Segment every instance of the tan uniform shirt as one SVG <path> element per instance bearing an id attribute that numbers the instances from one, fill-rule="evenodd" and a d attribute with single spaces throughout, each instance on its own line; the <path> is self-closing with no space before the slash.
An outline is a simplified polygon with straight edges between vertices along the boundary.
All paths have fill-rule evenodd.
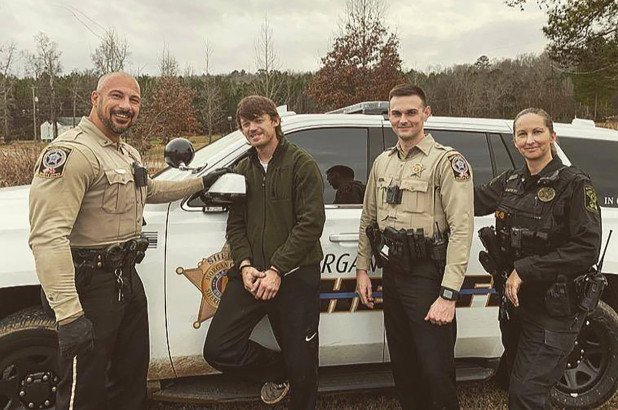
<path id="1" fill-rule="evenodd" d="M 360 225 L 357 268 L 369 270 L 371 258 L 371 248 L 365 230 L 370 223 L 376 221 L 382 231 L 387 227 L 411 229 L 423 228 L 426 236 L 433 236 L 436 221 L 441 232 L 449 231 L 446 266 L 441 286 L 458 291 L 461 287 L 467 266 L 474 225 L 474 212 L 472 171 L 463 156 L 450 148 L 437 144 L 431 135 L 427 134 L 421 142 L 411 149 L 407 157 L 398 147 L 386 151 L 377 157 L 371 170 L 367 185 Z M 402 199 L 400 204 L 386 204 L 387 187 L 398 185 L 402 191 Z"/>
<path id="2" fill-rule="evenodd" d="M 182 198 L 203 188 L 202 178 L 194 178 L 178 182 L 149 180 L 146 187 L 136 188 L 132 166 L 134 162 L 141 164 L 141 157 L 135 149 L 123 141 L 116 145 L 108 138 L 85 116 L 77 127 L 62 134 L 47 147 L 38 159 L 30 191 L 30 223 L 31 227 L 29 243 L 34 255 L 37 274 L 58 322 L 81 315 L 82 310 L 75 287 L 74 270 L 70 247 L 83 248 L 98 248 L 114 243 L 123 242 L 138 237 L 141 232 L 143 207 L 145 202 L 152 203 L 167 202 Z"/>

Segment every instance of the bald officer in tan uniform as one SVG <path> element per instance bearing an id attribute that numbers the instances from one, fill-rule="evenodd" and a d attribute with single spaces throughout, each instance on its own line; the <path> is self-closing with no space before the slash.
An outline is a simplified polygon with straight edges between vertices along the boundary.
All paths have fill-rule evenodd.
<path id="1" fill-rule="evenodd" d="M 376 158 L 368 180 L 360 226 L 357 266 L 357 291 L 366 306 L 373 308 L 372 287 L 367 271 L 370 267 L 372 248 L 365 230 L 368 226 L 376 221 L 383 241 L 373 245 L 376 252 L 389 259 L 383 270 L 383 304 L 386 333 L 395 383 L 401 405 L 405 409 L 445 409 L 459 408 L 455 387 L 454 346 L 456 338 L 455 304 L 466 270 L 473 232 L 473 186 L 471 169 L 461 154 L 434 141 L 431 135 L 424 132 L 424 123 L 431 113 L 422 89 L 407 85 L 401 85 L 392 89 L 389 95 L 389 119 L 398 139 L 397 146 L 386 151 Z M 440 239 L 448 239 L 448 244 L 440 246 Z"/>
<path id="2" fill-rule="evenodd" d="M 147 305 L 143 285 L 134 268 L 148 245 L 140 237 L 144 204 L 177 200 L 204 188 L 203 178 L 194 178 L 178 182 L 150 180 L 147 176 L 139 152 L 120 139 L 120 135 L 132 126 L 140 110 L 140 89 L 136 79 L 124 73 L 112 73 L 101 77 L 96 90 L 91 93 L 92 111 L 77 127 L 61 135 L 46 148 L 38 160 L 30 192 L 30 244 L 35 258 L 37 274 L 58 323 L 61 380 L 57 388 L 56 409 L 142 409 L 146 407 L 146 376 L 149 359 L 149 346 Z"/>

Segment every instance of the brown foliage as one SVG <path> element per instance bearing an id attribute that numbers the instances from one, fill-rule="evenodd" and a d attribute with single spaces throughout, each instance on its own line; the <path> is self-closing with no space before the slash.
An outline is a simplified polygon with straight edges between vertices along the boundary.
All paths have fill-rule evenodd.
<path id="1" fill-rule="evenodd" d="M 342 35 L 335 39 L 333 47 L 322 60 L 323 67 L 314 76 L 309 86 L 309 93 L 316 101 L 319 107 L 325 110 L 329 110 L 360 102 L 386 98 L 391 88 L 405 81 L 401 68 L 401 59 L 398 52 L 399 41 L 396 35 L 388 32 L 382 22 L 381 12 L 373 10 L 369 7 L 362 9 L 346 22 Z M 372 2 L 365 0 L 362 4 Z"/>
<path id="2" fill-rule="evenodd" d="M 145 98 L 140 120 L 132 133 L 141 141 L 135 143 L 138 148 L 148 148 L 146 141 L 156 138 L 160 139 L 166 143 L 172 138 L 193 135 L 199 132 L 199 123 L 197 119 L 197 112 L 192 103 L 195 93 L 192 89 L 185 84 L 181 78 L 164 76 L 158 79 L 150 96 Z"/>
<path id="3" fill-rule="evenodd" d="M 0 161 L 3 165 L 0 169 L 0 187 L 4 187 L 29 184 L 32 180 L 35 164 L 38 157 L 45 145 L 44 143 L 31 143 L 27 144 L 13 144 L 0 146 Z"/>

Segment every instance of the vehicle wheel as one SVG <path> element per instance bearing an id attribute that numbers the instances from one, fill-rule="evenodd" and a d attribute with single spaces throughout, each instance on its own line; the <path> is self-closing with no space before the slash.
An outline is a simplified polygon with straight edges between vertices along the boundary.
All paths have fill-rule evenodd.
<path id="1" fill-rule="evenodd" d="M 551 393 L 552 400 L 558 407 L 585 409 L 599 406 L 612 397 L 616 390 L 618 379 L 618 314 L 604 302 L 600 302 L 598 306 L 587 318 L 578 337 L 575 348 L 570 354 L 567 367 L 562 378 Z"/>
<path id="2" fill-rule="evenodd" d="M 22 310 L 0 321 L 0 409 L 53 409 L 55 405 L 55 398 L 56 386 L 59 381 L 57 360 L 58 350 L 57 333 L 54 319 L 43 313 L 42 308 L 34 307 Z"/>

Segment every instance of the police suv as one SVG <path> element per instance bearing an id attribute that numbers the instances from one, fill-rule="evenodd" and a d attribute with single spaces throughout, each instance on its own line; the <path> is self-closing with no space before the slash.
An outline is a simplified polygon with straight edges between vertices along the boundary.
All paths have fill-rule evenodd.
<path id="1" fill-rule="evenodd" d="M 137 267 L 146 288 L 150 320 L 151 356 L 149 379 L 158 382 L 161 389 L 155 396 L 164 400 L 172 385 L 178 392 L 184 384 L 197 382 L 216 372 L 202 357 L 203 345 L 210 321 L 227 283 L 226 273 L 232 265 L 225 242 L 226 208 L 222 195 L 194 195 L 170 204 L 146 205 L 144 233 L 149 241 L 149 249 L 143 262 Z M 28 241 L 28 186 L 0 189 L 0 408 L 53 408 L 56 374 L 57 339 L 53 318 L 44 315 L 40 306 L 40 290 Z M 374 310 L 365 309 L 355 293 L 355 267 L 359 220 L 362 208 L 361 203 L 335 204 L 335 189 L 325 183 L 326 222 L 321 240 L 325 255 L 321 263 L 320 363 L 327 374 L 329 369 L 378 368 L 389 360 L 379 296 Z M 382 151 L 396 144 L 396 137 L 384 115 L 388 103 L 370 101 L 325 114 L 298 115 L 281 108 L 282 126 L 288 139 L 303 148 L 315 158 L 323 174 L 332 166 L 341 165 L 353 170 L 355 180 L 365 185 L 373 161 Z M 602 268 L 609 282 L 599 307 L 588 317 L 562 379 L 552 393 L 555 404 L 565 407 L 596 407 L 614 395 L 618 380 L 618 254 L 615 243 L 610 245 Z M 458 381 L 489 378 L 502 351 L 497 319 L 498 301 L 489 277 L 476 258 L 483 246 L 476 237 L 472 245 L 469 267 L 457 306 L 458 334 L 456 349 Z M 439 117 L 431 116 L 425 127 L 439 143 L 458 149 L 473 166 L 475 184 L 485 183 L 502 172 L 522 165 L 522 159 L 512 143 L 512 122 L 506 120 Z M 600 128 L 575 119 L 572 124 L 555 124 L 559 142 L 574 163 L 591 174 L 599 193 L 603 220 L 604 242 L 610 229 L 618 227 L 618 186 L 613 179 L 617 173 L 610 170 L 618 156 L 618 132 Z M 153 178 L 177 180 L 234 164 L 249 148 L 242 133 L 235 131 L 196 152 L 191 167 L 167 168 Z M 266 318 L 255 330 L 252 338 L 268 346 L 277 348 Z M 381 270 L 374 266 L 370 274 L 380 296 Z M 372 382 L 373 372 L 362 375 L 364 387 L 378 386 L 384 379 Z M 493 216 L 475 219 L 475 229 L 493 224 Z M 191 399 L 208 401 L 208 390 L 199 390 Z M 565 163 L 571 163 L 559 147 L 558 153 Z"/>

